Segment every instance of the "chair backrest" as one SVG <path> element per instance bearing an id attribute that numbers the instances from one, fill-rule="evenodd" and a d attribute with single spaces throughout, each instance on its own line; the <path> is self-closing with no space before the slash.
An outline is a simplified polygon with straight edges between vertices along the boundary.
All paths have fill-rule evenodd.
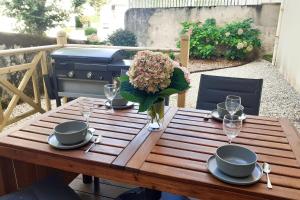
<path id="1" fill-rule="evenodd" d="M 237 78 L 216 76 L 206 75 L 202 74 L 201 76 L 199 89 L 197 103 L 196 108 L 198 109 L 211 110 L 216 109 L 216 104 L 225 101 L 227 95 L 231 95 L 229 94 L 240 96 L 242 100 L 242 104 L 244 107 L 244 113 L 252 115 L 259 115 L 259 111 L 261 96 L 263 81 L 263 79 L 253 79 Z"/>

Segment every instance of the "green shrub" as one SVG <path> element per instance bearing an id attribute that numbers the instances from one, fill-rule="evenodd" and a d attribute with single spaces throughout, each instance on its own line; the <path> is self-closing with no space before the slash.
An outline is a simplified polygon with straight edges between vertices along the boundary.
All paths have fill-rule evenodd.
<path id="1" fill-rule="evenodd" d="M 226 25 L 221 29 L 221 37 L 220 44 L 225 46 L 224 47 L 225 52 L 224 56 L 228 59 L 233 60 L 244 60 L 254 55 L 256 50 L 261 47 L 261 40 L 259 39 L 260 31 L 257 29 L 252 28 L 253 20 L 251 19 L 247 19 L 239 22 L 233 22 Z"/>
<path id="2" fill-rule="evenodd" d="M 137 40 L 135 34 L 127 30 L 119 29 L 112 34 L 108 37 L 108 41 L 114 46 L 137 46 Z"/>
<path id="3" fill-rule="evenodd" d="M 78 28 L 82 28 L 83 26 L 83 25 L 80 20 L 80 18 L 81 17 L 77 16 L 75 18 L 75 27 Z"/>
<path id="4" fill-rule="evenodd" d="M 220 32 L 218 26 L 217 28 L 215 19 L 207 19 L 203 25 L 201 25 L 201 22 L 194 22 L 196 23 L 186 22 L 182 23 L 183 29 L 181 33 L 185 33 L 191 29 L 192 29 L 190 44 L 190 56 L 194 58 L 210 59 L 217 56 L 217 50 L 216 45 L 218 45 L 218 41 L 220 36 Z"/>
<path id="5" fill-rule="evenodd" d="M 227 24 L 223 27 L 218 27 L 215 19 L 207 19 L 203 25 L 201 25 L 201 22 L 182 22 L 182 30 L 180 34 L 186 34 L 191 28 L 190 49 L 190 57 L 194 58 L 211 59 L 219 57 L 225 57 L 231 60 L 243 60 L 248 59 L 254 56 L 256 52 L 261 46 L 261 42 L 259 38 L 260 33 L 259 30 L 252 28 L 253 21 L 252 19 L 248 19 L 238 22 L 234 22 Z M 177 46 L 180 47 L 180 44 L 178 40 Z"/>
<path id="6" fill-rule="evenodd" d="M 93 34 L 97 34 L 97 29 L 92 27 L 87 27 L 84 31 L 86 36 L 92 35 Z"/>

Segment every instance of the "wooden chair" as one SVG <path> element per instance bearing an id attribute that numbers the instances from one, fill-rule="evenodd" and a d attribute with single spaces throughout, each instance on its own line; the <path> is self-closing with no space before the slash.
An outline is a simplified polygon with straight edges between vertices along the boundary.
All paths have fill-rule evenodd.
<path id="1" fill-rule="evenodd" d="M 252 79 L 238 78 L 215 76 L 202 74 L 201 76 L 199 89 L 197 102 L 196 109 L 211 110 L 216 109 L 216 104 L 225 101 L 227 95 L 235 95 L 240 96 L 242 100 L 242 104 L 244 107 L 244 113 L 252 115 L 259 115 L 260 102 L 261 98 L 263 79 Z"/>

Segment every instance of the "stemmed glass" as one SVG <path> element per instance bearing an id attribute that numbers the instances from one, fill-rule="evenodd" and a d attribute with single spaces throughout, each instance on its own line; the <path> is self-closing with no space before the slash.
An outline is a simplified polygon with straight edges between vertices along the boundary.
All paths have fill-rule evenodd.
<path id="1" fill-rule="evenodd" d="M 224 132 L 227 136 L 229 140 L 229 143 L 230 145 L 233 139 L 233 138 L 237 137 L 240 132 L 240 131 L 242 127 L 242 121 L 239 116 L 235 115 L 226 114 L 223 119 L 223 130 Z"/>
<path id="2" fill-rule="evenodd" d="M 233 95 L 228 95 L 226 98 L 225 105 L 226 109 L 229 113 L 231 116 L 235 114 L 240 108 L 241 102 L 241 97 Z"/>
<path id="3" fill-rule="evenodd" d="M 80 106 L 80 111 L 83 117 L 86 122 L 86 123 L 88 126 L 89 128 L 89 119 L 93 109 L 94 105 L 95 104 L 91 101 L 86 99 L 84 100 L 83 100 L 79 102 Z"/>
<path id="4" fill-rule="evenodd" d="M 119 90 L 118 86 L 115 84 L 108 84 L 104 85 L 104 93 L 109 102 L 109 108 L 112 108 L 112 104 L 113 100 L 117 94 Z"/>

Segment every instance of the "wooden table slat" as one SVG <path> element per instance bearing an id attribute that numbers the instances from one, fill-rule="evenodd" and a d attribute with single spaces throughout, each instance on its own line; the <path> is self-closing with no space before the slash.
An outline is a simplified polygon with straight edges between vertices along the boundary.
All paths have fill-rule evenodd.
<path id="1" fill-rule="evenodd" d="M 181 141 L 175 141 L 162 138 L 162 139 L 159 140 L 157 144 L 159 146 L 169 147 L 177 149 L 187 150 L 196 152 L 209 153 L 215 153 L 217 146 L 214 147 L 210 146 L 204 146 L 206 145 L 188 143 Z M 269 149 L 261 148 L 258 147 L 254 148 L 251 147 L 249 148 L 256 152 L 265 155 L 269 155 L 278 157 L 289 158 L 295 159 L 295 156 L 293 152 L 289 151 L 285 151 L 275 150 L 269 151 Z M 248 148 L 250 147 L 248 146 L 244 146 Z"/>
<path id="2" fill-rule="evenodd" d="M 288 142 L 287 138 L 283 137 L 272 136 L 268 135 L 263 135 L 250 133 L 244 132 L 243 131 L 239 133 L 238 138 L 252 139 L 264 141 L 276 142 L 280 143 L 284 143 L 288 144 Z M 173 128 L 168 128 L 167 127 L 166 132 L 171 133 L 181 133 L 186 135 L 191 134 L 200 134 L 199 132 L 195 131 L 188 130 L 184 130 Z M 218 135 L 225 136 L 225 132 L 224 134 L 223 130 L 215 130 L 215 132 L 214 133 L 210 132 L 201 132 L 201 134 L 205 134 Z"/>
<path id="3" fill-rule="evenodd" d="M 155 146 L 151 151 L 157 154 L 168 155 L 176 157 L 179 157 L 187 159 L 202 161 L 204 162 L 208 160 L 212 155 L 212 154 L 205 153 L 193 152 L 190 151 L 177 149 L 165 147 Z M 258 160 L 262 162 L 268 162 L 271 164 L 277 164 L 279 165 L 300 168 L 298 164 L 295 160 L 296 159 L 283 158 L 271 156 L 262 155 L 258 154 Z"/>
<path id="4" fill-rule="evenodd" d="M 182 130 L 178 129 L 174 130 L 174 129 L 170 132 L 167 129 L 166 132 L 167 133 L 171 133 L 175 135 L 190 137 L 195 138 L 200 138 L 217 141 L 227 142 L 228 140 L 227 136 L 221 132 L 218 134 L 214 134 L 202 132 L 190 131 Z M 234 143 L 241 144 L 252 144 L 256 146 L 267 147 L 275 149 L 278 149 L 291 150 L 291 148 L 286 139 L 282 142 L 266 141 L 258 140 L 254 139 L 244 138 L 238 136 L 238 137 L 234 139 Z M 242 134 L 243 133 L 239 134 L 242 135 Z"/>
<path id="5" fill-rule="evenodd" d="M 250 195 L 254 195 L 257 197 L 264 197 L 268 196 L 271 199 L 281 198 L 284 199 L 299 199 L 300 194 L 300 190 L 292 188 L 284 187 L 275 185 L 271 191 L 266 188 L 266 184 L 262 183 L 256 183 L 255 185 L 246 187 L 238 187 L 223 183 L 216 179 L 208 173 L 201 172 L 188 170 L 159 164 L 145 162 L 141 169 L 142 173 L 148 174 L 149 173 L 154 173 L 158 175 L 164 176 L 167 178 L 171 178 L 186 182 L 192 182 L 195 184 L 200 184 L 199 180 L 201 180 L 201 184 L 203 184 L 213 187 L 220 187 L 227 191 L 229 190 Z M 219 196 L 223 194 L 221 193 Z"/>
<path id="6" fill-rule="evenodd" d="M 174 118 L 172 121 L 172 122 L 180 124 L 190 125 L 194 125 L 203 127 L 207 127 L 219 129 L 222 129 L 222 124 L 220 123 L 215 123 L 211 120 L 205 121 L 207 120 L 200 121 L 196 121 L 196 122 L 192 120 L 188 119 L 182 119 Z M 250 128 L 267 130 L 282 131 L 282 129 L 278 122 L 278 126 L 273 126 L 257 124 L 252 124 L 245 121 L 243 121 L 243 128 Z"/>
<path id="7" fill-rule="evenodd" d="M 126 166 L 126 167 L 131 169 L 135 169 L 135 170 L 140 168 L 145 160 L 147 155 L 151 152 L 151 150 L 155 145 L 164 131 L 167 127 L 169 123 L 173 117 L 176 113 L 177 112 L 177 108 L 170 108 L 170 109 L 166 116 L 165 115 L 163 130 L 158 132 L 154 132 L 150 134 L 146 141 L 140 146 L 139 151 L 132 156 L 132 158 L 128 163 Z"/>

